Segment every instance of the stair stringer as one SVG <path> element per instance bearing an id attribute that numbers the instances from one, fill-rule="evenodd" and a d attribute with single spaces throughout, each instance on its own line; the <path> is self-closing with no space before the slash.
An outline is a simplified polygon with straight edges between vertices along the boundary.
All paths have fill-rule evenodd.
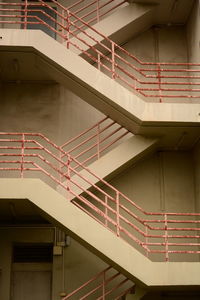
<path id="1" fill-rule="evenodd" d="M 33 53 L 35 57 L 35 63 L 38 69 L 48 73 L 53 79 L 65 86 L 81 98 L 105 114 L 109 116 L 121 125 L 134 133 L 140 133 L 144 134 L 149 133 L 149 127 L 159 129 L 159 135 L 166 134 L 166 130 L 176 127 L 191 126 L 200 127 L 199 113 L 200 109 L 200 104 L 192 104 L 162 103 L 151 103 L 143 101 L 140 97 L 129 91 L 114 80 L 111 79 L 84 60 L 63 46 L 41 31 L 31 30 L 26 31 L 17 29 L 0 29 L 0 35 L 2 38 L 0 41 L 0 51 L 8 51 L 8 50 Z"/>
<path id="2" fill-rule="evenodd" d="M 137 283 L 150 287 L 166 287 L 185 286 L 195 287 L 200 286 L 200 262 L 153 262 L 140 253 L 135 249 L 94 220 L 49 186 L 38 179 L 16 179 L 4 178 L 0 180 L 0 199 L 27 199 L 33 203 L 49 217 L 51 221 L 58 223 L 67 230 L 70 235 L 109 264 L 123 273 L 124 275 Z"/>

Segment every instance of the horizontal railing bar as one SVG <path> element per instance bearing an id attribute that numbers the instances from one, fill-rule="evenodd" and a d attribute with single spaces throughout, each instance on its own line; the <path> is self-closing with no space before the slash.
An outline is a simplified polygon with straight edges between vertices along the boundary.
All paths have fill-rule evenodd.
<path id="1" fill-rule="evenodd" d="M 113 300 L 121 300 L 122 297 L 126 295 L 134 289 L 132 288 L 136 285 L 133 285 L 133 286 L 129 288 L 124 291 L 118 296 Z"/>
<path id="2" fill-rule="evenodd" d="M 83 145 L 91 140 L 96 137 L 97 137 L 97 135 L 102 133 L 107 129 L 111 127 L 111 126 L 115 124 L 114 120 L 113 122 L 109 124 L 105 127 L 100 130 L 100 131 L 95 133 L 89 137 L 87 138 L 79 144 L 75 146 L 71 149 L 67 151 L 68 154 L 74 151 L 79 147 Z M 102 142 L 101 139 L 100 142 Z"/>
<path id="3" fill-rule="evenodd" d="M 120 287 L 128 281 L 128 278 L 125 278 L 124 280 L 119 283 L 115 286 L 113 287 L 108 291 L 106 291 L 104 295 L 96 299 L 99 300 L 103 300 L 106 298 L 102 298 L 110 294 L 114 291 Z"/>
<path id="4" fill-rule="evenodd" d="M 100 154 L 116 142 L 120 139 L 122 138 L 130 132 L 127 131 L 118 138 L 117 138 L 111 142 L 107 145 L 101 148 L 100 148 L 99 152 Z M 84 164 L 91 160 L 93 158 L 99 154 L 97 153 L 96 153 L 92 155 L 88 158 L 83 161 L 82 160 L 82 164 Z"/>
<path id="5" fill-rule="evenodd" d="M 62 148 L 63 148 L 74 141 L 75 140 L 81 137 L 85 134 L 97 127 L 97 126 L 101 124 L 107 120 L 108 120 L 108 117 L 107 116 L 100 121 L 95 124 L 91 127 L 87 129 L 82 132 L 77 136 L 69 140 L 60 146 Z"/>
<path id="6" fill-rule="evenodd" d="M 106 272 L 112 268 L 110 265 L 109 267 L 108 267 L 104 270 L 101 272 L 97 274 L 89 280 L 83 284 L 78 288 L 71 293 L 67 295 L 67 296 L 62 299 L 63 300 L 65 300 L 72 296 L 78 292 L 82 289 L 87 286 L 93 282 L 101 276 Z"/>
<path id="7" fill-rule="evenodd" d="M 168 241 L 167 245 L 170 246 L 200 246 L 200 243 L 169 243 Z M 146 243 L 145 244 L 145 245 L 152 246 L 165 246 L 166 244 L 165 242 L 159 243 L 152 243 L 148 242 Z"/>

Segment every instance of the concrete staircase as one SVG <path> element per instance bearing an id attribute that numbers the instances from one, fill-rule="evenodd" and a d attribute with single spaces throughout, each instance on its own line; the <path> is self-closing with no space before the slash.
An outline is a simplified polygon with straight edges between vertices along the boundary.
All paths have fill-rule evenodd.
<path id="1" fill-rule="evenodd" d="M 0 199 L 28 199 L 41 210 L 41 213 L 53 223 L 58 224 L 74 238 L 109 264 L 113 266 L 131 280 L 138 284 L 148 287 L 170 287 L 177 286 L 181 287 L 188 286 L 200 286 L 200 271 L 199 262 L 195 263 L 191 262 L 184 263 L 184 262 L 171 263 L 157 262 L 156 263 L 151 261 L 128 244 L 122 239 L 120 239 L 104 227 L 68 201 L 61 195 L 39 179 L 14 179 L 0 178 Z"/>
<path id="2" fill-rule="evenodd" d="M 20 30 L 0 29 L 0 35 L 2 38 L 0 41 L 0 51 L 7 51 L 12 47 L 13 51 L 27 53 L 33 56 L 35 64 L 39 71 L 47 72 L 54 80 L 64 85 L 77 95 L 115 121 L 135 134 L 149 134 L 150 132 L 154 135 L 164 135 L 170 130 L 174 130 L 174 128 L 182 127 L 189 122 L 198 125 L 198 118 L 199 104 L 194 105 L 186 104 L 181 105 L 174 103 L 151 103 L 143 101 L 136 95 L 126 89 L 116 81 L 111 79 L 107 76 L 89 64 L 80 57 L 68 50 L 63 46 L 45 34 L 39 31 L 31 30 L 24 31 Z"/>

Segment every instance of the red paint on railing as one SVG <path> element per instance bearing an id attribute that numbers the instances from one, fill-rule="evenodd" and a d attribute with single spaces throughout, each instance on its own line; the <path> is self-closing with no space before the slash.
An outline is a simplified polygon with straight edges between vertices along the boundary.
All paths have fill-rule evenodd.
<path id="1" fill-rule="evenodd" d="M 128 242 L 132 246 L 136 247 L 141 251 L 148 256 L 153 253 L 160 254 L 168 261 L 172 254 L 191 254 L 195 255 L 200 254 L 199 248 L 200 244 L 199 223 L 200 225 L 200 213 L 186 213 L 174 212 L 170 213 L 148 212 L 115 188 L 110 184 L 96 175 L 60 147 L 41 134 L 35 133 L 0 133 L 0 171 L 3 177 L 7 177 L 14 176 L 14 171 L 18 177 L 34 177 L 37 171 L 37 176 L 49 184 L 54 188 L 58 185 L 62 188 L 66 198 L 101 224 L 121 238 Z M 77 166 L 84 170 L 84 174 L 77 171 Z M 67 156 L 67 162 L 62 159 L 62 155 Z M 87 189 L 86 186 L 90 185 L 93 189 Z M 100 182 L 100 186 L 92 182 Z"/>
<path id="2" fill-rule="evenodd" d="M 89 128 L 80 133 L 80 134 L 64 143 L 61 147 L 64 151 L 71 155 L 75 158 L 85 166 L 89 165 L 89 164 L 98 159 L 102 156 L 109 150 L 126 136 L 131 135 L 131 133 L 127 130 L 112 120 L 106 117 L 101 120 Z M 64 159 L 65 155 L 63 154 L 60 158 Z"/>
<path id="3" fill-rule="evenodd" d="M 116 9 L 120 7 L 128 1 L 124 0 L 110 0 L 106 1 L 98 0 L 89 1 L 86 5 L 84 0 L 80 0 L 78 1 L 72 5 L 67 7 L 67 9 L 83 20 L 87 22 L 87 24 L 91 26 L 103 19 L 106 16 L 111 12 L 115 11 Z M 83 24 L 81 24 L 80 28 L 84 30 L 88 27 Z M 74 33 L 76 33 L 81 32 L 77 29 L 74 29 Z M 73 22 L 78 23 L 78 19 Z"/>
<path id="4" fill-rule="evenodd" d="M 196 100 L 200 99 L 200 88 L 195 88 L 200 85 L 200 63 L 176 63 L 154 62 L 144 62 L 139 59 L 98 31 L 74 13 L 59 3 L 59 1 L 51 0 L 56 9 L 46 2 L 39 0 L 35 3 L 27 3 L 27 7 L 22 3 L 7 3 L 1 2 L 0 14 L 0 24 L 4 24 L 23 25 L 25 30 L 29 24 L 41 24 L 58 35 L 66 44 L 67 48 L 71 49 L 76 48 L 82 53 L 82 56 L 100 70 L 103 71 L 114 80 L 118 81 L 131 90 L 135 92 L 144 98 L 152 98 L 156 101 L 162 102 L 168 99 L 175 100 L 180 102 L 184 99 L 189 100 Z M 30 12 L 39 12 L 50 20 L 54 22 L 55 28 L 51 26 L 46 22 L 37 16 L 29 15 Z M 44 6 L 56 14 L 56 18 L 54 18 L 42 10 Z M 41 11 L 33 8 L 34 6 L 41 6 Z M 90 31 L 85 31 L 86 27 Z"/>
<path id="5" fill-rule="evenodd" d="M 64 300 L 71 299 L 71 297 L 76 296 L 77 299 L 90 299 L 87 297 L 95 297 L 95 299 L 100 300 L 107 299 L 105 298 L 108 294 L 110 297 L 111 295 L 113 300 L 121 299 L 121 298 L 129 293 L 133 292 L 134 285 L 133 284 L 129 279 L 124 277 L 122 274 L 111 267 L 107 267 L 106 269 L 99 273 L 94 276 L 65 297 L 61 299 Z"/>

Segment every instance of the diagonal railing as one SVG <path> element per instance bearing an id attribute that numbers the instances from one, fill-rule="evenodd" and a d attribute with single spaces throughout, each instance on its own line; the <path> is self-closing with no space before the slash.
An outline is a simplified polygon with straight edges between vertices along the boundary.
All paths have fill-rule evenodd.
<path id="1" fill-rule="evenodd" d="M 109 150 L 110 150 L 126 137 L 132 135 L 129 131 L 108 117 L 105 117 L 99 121 L 89 128 L 83 131 L 78 135 L 64 143 L 61 147 L 64 151 L 71 155 L 85 166 L 86 166 L 103 156 Z M 61 157 L 63 161 L 67 154 L 62 154 Z M 79 166 L 76 166 L 80 170 Z"/>
<path id="2" fill-rule="evenodd" d="M 65 297 L 61 300 L 76 299 L 82 300 L 87 299 L 105 300 L 108 296 L 110 299 L 117 300 L 124 299 L 123 297 L 130 293 L 132 293 L 134 289 L 134 285 L 129 279 L 124 277 L 122 274 L 111 267 L 107 267 L 106 269 L 99 273 L 94 276 Z"/>
<path id="3" fill-rule="evenodd" d="M 45 29 L 46 28 L 51 32 L 57 36 L 57 39 L 66 44 L 67 48 L 73 50 L 77 49 L 87 61 L 88 61 L 111 78 L 117 81 L 144 99 L 150 99 L 161 102 L 169 100 L 179 102 L 186 100 L 196 100 L 200 99 L 200 63 L 192 63 L 146 62 L 142 61 L 107 37 L 99 32 L 82 19 L 55 0 L 50 1 L 52 4 L 39 0 L 33 3 L 26 0 L 22 3 L 0 3 L 0 23 L 4 26 L 18 26 L 25 29 L 41 26 Z M 51 12 L 55 15 L 51 17 Z"/>
<path id="4" fill-rule="evenodd" d="M 99 22 L 100 21 L 112 12 L 116 11 L 117 8 L 122 7 L 126 2 L 127 4 L 127 0 L 91 0 L 93 1 L 78 0 L 78 1 L 67 7 L 67 9 L 80 18 L 84 21 L 86 21 L 88 25 L 93 25 Z M 83 29 L 83 30 L 87 28 L 87 26 L 83 24 L 80 24 L 81 29 Z M 75 28 L 74 33 L 80 32 L 79 30 Z M 75 24 L 79 21 L 76 19 L 74 20 Z"/>
<path id="5" fill-rule="evenodd" d="M 200 244 L 200 213 L 152 212 L 147 212 L 141 207 L 106 181 L 100 178 L 66 152 L 43 135 L 35 133 L 0 133 L 0 170 L 1 176 L 8 178 L 13 177 L 35 177 L 39 178 L 55 188 L 59 186 L 65 191 L 66 199 L 71 202 L 98 222 L 131 245 L 140 251 L 149 258 L 154 259 L 153 255 L 156 254 L 156 259 L 168 261 L 175 259 L 174 255 L 178 254 L 180 259 L 183 254 L 191 256 L 193 260 L 198 260 L 200 252 L 199 248 Z M 76 170 L 72 163 L 81 167 L 84 171 L 84 175 Z M 60 156 L 64 154 L 67 156 L 67 160 L 63 161 Z M 93 184 L 93 178 L 100 183 L 100 185 Z M 89 184 L 92 188 L 86 189 L 85 184 Z M 182 256 L 183 261 L 188 259 L 184 256 Z"/>

